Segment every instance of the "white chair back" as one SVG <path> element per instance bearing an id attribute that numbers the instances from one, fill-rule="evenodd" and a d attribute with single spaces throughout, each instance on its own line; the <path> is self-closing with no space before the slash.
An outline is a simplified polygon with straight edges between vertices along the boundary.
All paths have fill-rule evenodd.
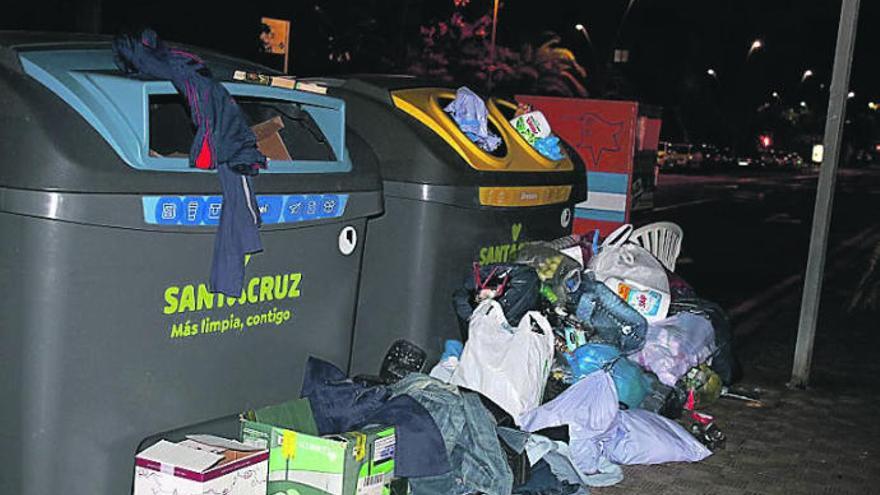
<path id="1" fill-rule="evenodd" d="M 670 222 L 658 222 L 646 225 L 634 230 L 629 241 L 637 243 L 650 252 L 670 271 L 674 271 L 676 262 L 681 250 L 681 245 L 683 237 L 683 231 L 677 224 Z"/>

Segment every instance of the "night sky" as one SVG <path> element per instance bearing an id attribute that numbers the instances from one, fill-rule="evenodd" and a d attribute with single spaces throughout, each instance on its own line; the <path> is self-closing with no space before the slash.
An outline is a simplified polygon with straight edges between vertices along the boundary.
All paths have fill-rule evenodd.
<path id="1" fill-rule="evenodd" d="M 538 2 L 507 0 L 501 9 L 497 42 L 514 48 L 526 42 L 541 42 L 550 31 L 558 34 L 591 74 L 587 88 L 594 89 L 613 48 L 615 34 L 619 32 L 618 46 L 630 49 L 630 63 L 617 68 L 628 80 L 630 96 L 676 111 L 666 117 L 666 130 L 675 129 L 675 119 L 693 120 L 691 113 L 718 122 L 729 119 L 742 108 L 756 108 L 778 90 L 782 103 L 796 106 L 801 100 L 817 106 L 827 104 L 840 0 L 747 0 L 725 1 L 689 0 L 637 0 L 621 24 L 628 0 L 545 0 Z M 167 39 L 198 45 L 249 58 L 255 58 L 258 21 L 261 15 L 292 20 L 292 72 L 300 74 L 326 74 L 394 69 L 387 63 L 397 60 L 404 47 L 418 41 L 419 25 L 447 18 L 453 7 L 453 0 L 330 0 L 242 2 L 237 8 L 216 7 L 220 2 L 155 1 L 103 2 L 100 30 L 110 34 L 141 26 L 151 26 Z M 880 1 L 862 1 L 851 87 L 857 95 L 853 104 L 859 110 L 880 99 L 880 76 L 875 53 L 880 44 Z M 1 29 L 75 30 L 81 5 L 94 4 L 100 0 L 46 0 L 5 8 L 0 24 Z M 341 65 L 328 61 L 328 50 L 354 47 L 359 53 L 349 64 Z M 472 16 L 490 10 L 492 0 L 472 0 L 466 11 Z M 750 44 L 759 37 L 765 46 L 746 60 Z M 592 48 L 573 25 L 584 23 L 592 39 Z M 801 84 L 801 74 L 809 68 L 816 74 Z M 710 124 L 702 137 L 711 140 L 715 131 Z M 717 80 L 705 74 L 710 67 L 718 73 Z"/>

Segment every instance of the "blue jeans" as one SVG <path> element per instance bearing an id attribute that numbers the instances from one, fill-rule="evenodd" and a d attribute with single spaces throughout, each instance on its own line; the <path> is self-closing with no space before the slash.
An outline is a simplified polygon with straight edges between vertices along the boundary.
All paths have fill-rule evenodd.
<path id="1" fill-rule="evenodd" d="M 409 479 L 413 495 L 460 494 L 479 492 L 488 495 L 508 495 L 512 491 L 513 475 L 499 441 L 495 421 L 476 394 L 459 390 L 456 386 L 446 384 L 423 374 L 413 373 L 388 387 L 396 398 L 403 395 L 411 397 L 428 411 L 439 429 L 444 441 L 452 471 L 438 476 Z"/>

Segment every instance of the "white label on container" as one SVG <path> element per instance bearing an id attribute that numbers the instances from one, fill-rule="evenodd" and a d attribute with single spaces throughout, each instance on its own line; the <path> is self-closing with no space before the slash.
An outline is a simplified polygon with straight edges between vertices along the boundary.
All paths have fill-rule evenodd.
<path id="1" fill-rule="evenodd" d="M 388 459 L 393 458 L 395 454 L 396 440 L 396 435 L 391 435 L 386 437 L 378 439 L 374 443 L 374 447 L 373 462 L 379 462 Z"/>
<path id="2" fill-rule="evenodd" d="M 386 481 L 386 474 L 378 474 L 358 479 L 357 490 L 356 495 L 381 495 Z"/>

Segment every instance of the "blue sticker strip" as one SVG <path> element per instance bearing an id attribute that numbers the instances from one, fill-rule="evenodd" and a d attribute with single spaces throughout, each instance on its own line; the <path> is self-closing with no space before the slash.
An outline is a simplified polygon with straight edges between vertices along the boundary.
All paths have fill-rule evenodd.
<path id="1" fill-rule="evenodd" d="M 309 194 L 307 195 L 257 195 L 257 201 L 264 224 L 287 224 L 341 217 L 344 213 L 348 198 L 348 194 Z M 144 196 L 142 200 L 144 219 L 145 223 L 153 225 L 214 226 L 219 224 L 222 207 L 222 196 Z"/>

